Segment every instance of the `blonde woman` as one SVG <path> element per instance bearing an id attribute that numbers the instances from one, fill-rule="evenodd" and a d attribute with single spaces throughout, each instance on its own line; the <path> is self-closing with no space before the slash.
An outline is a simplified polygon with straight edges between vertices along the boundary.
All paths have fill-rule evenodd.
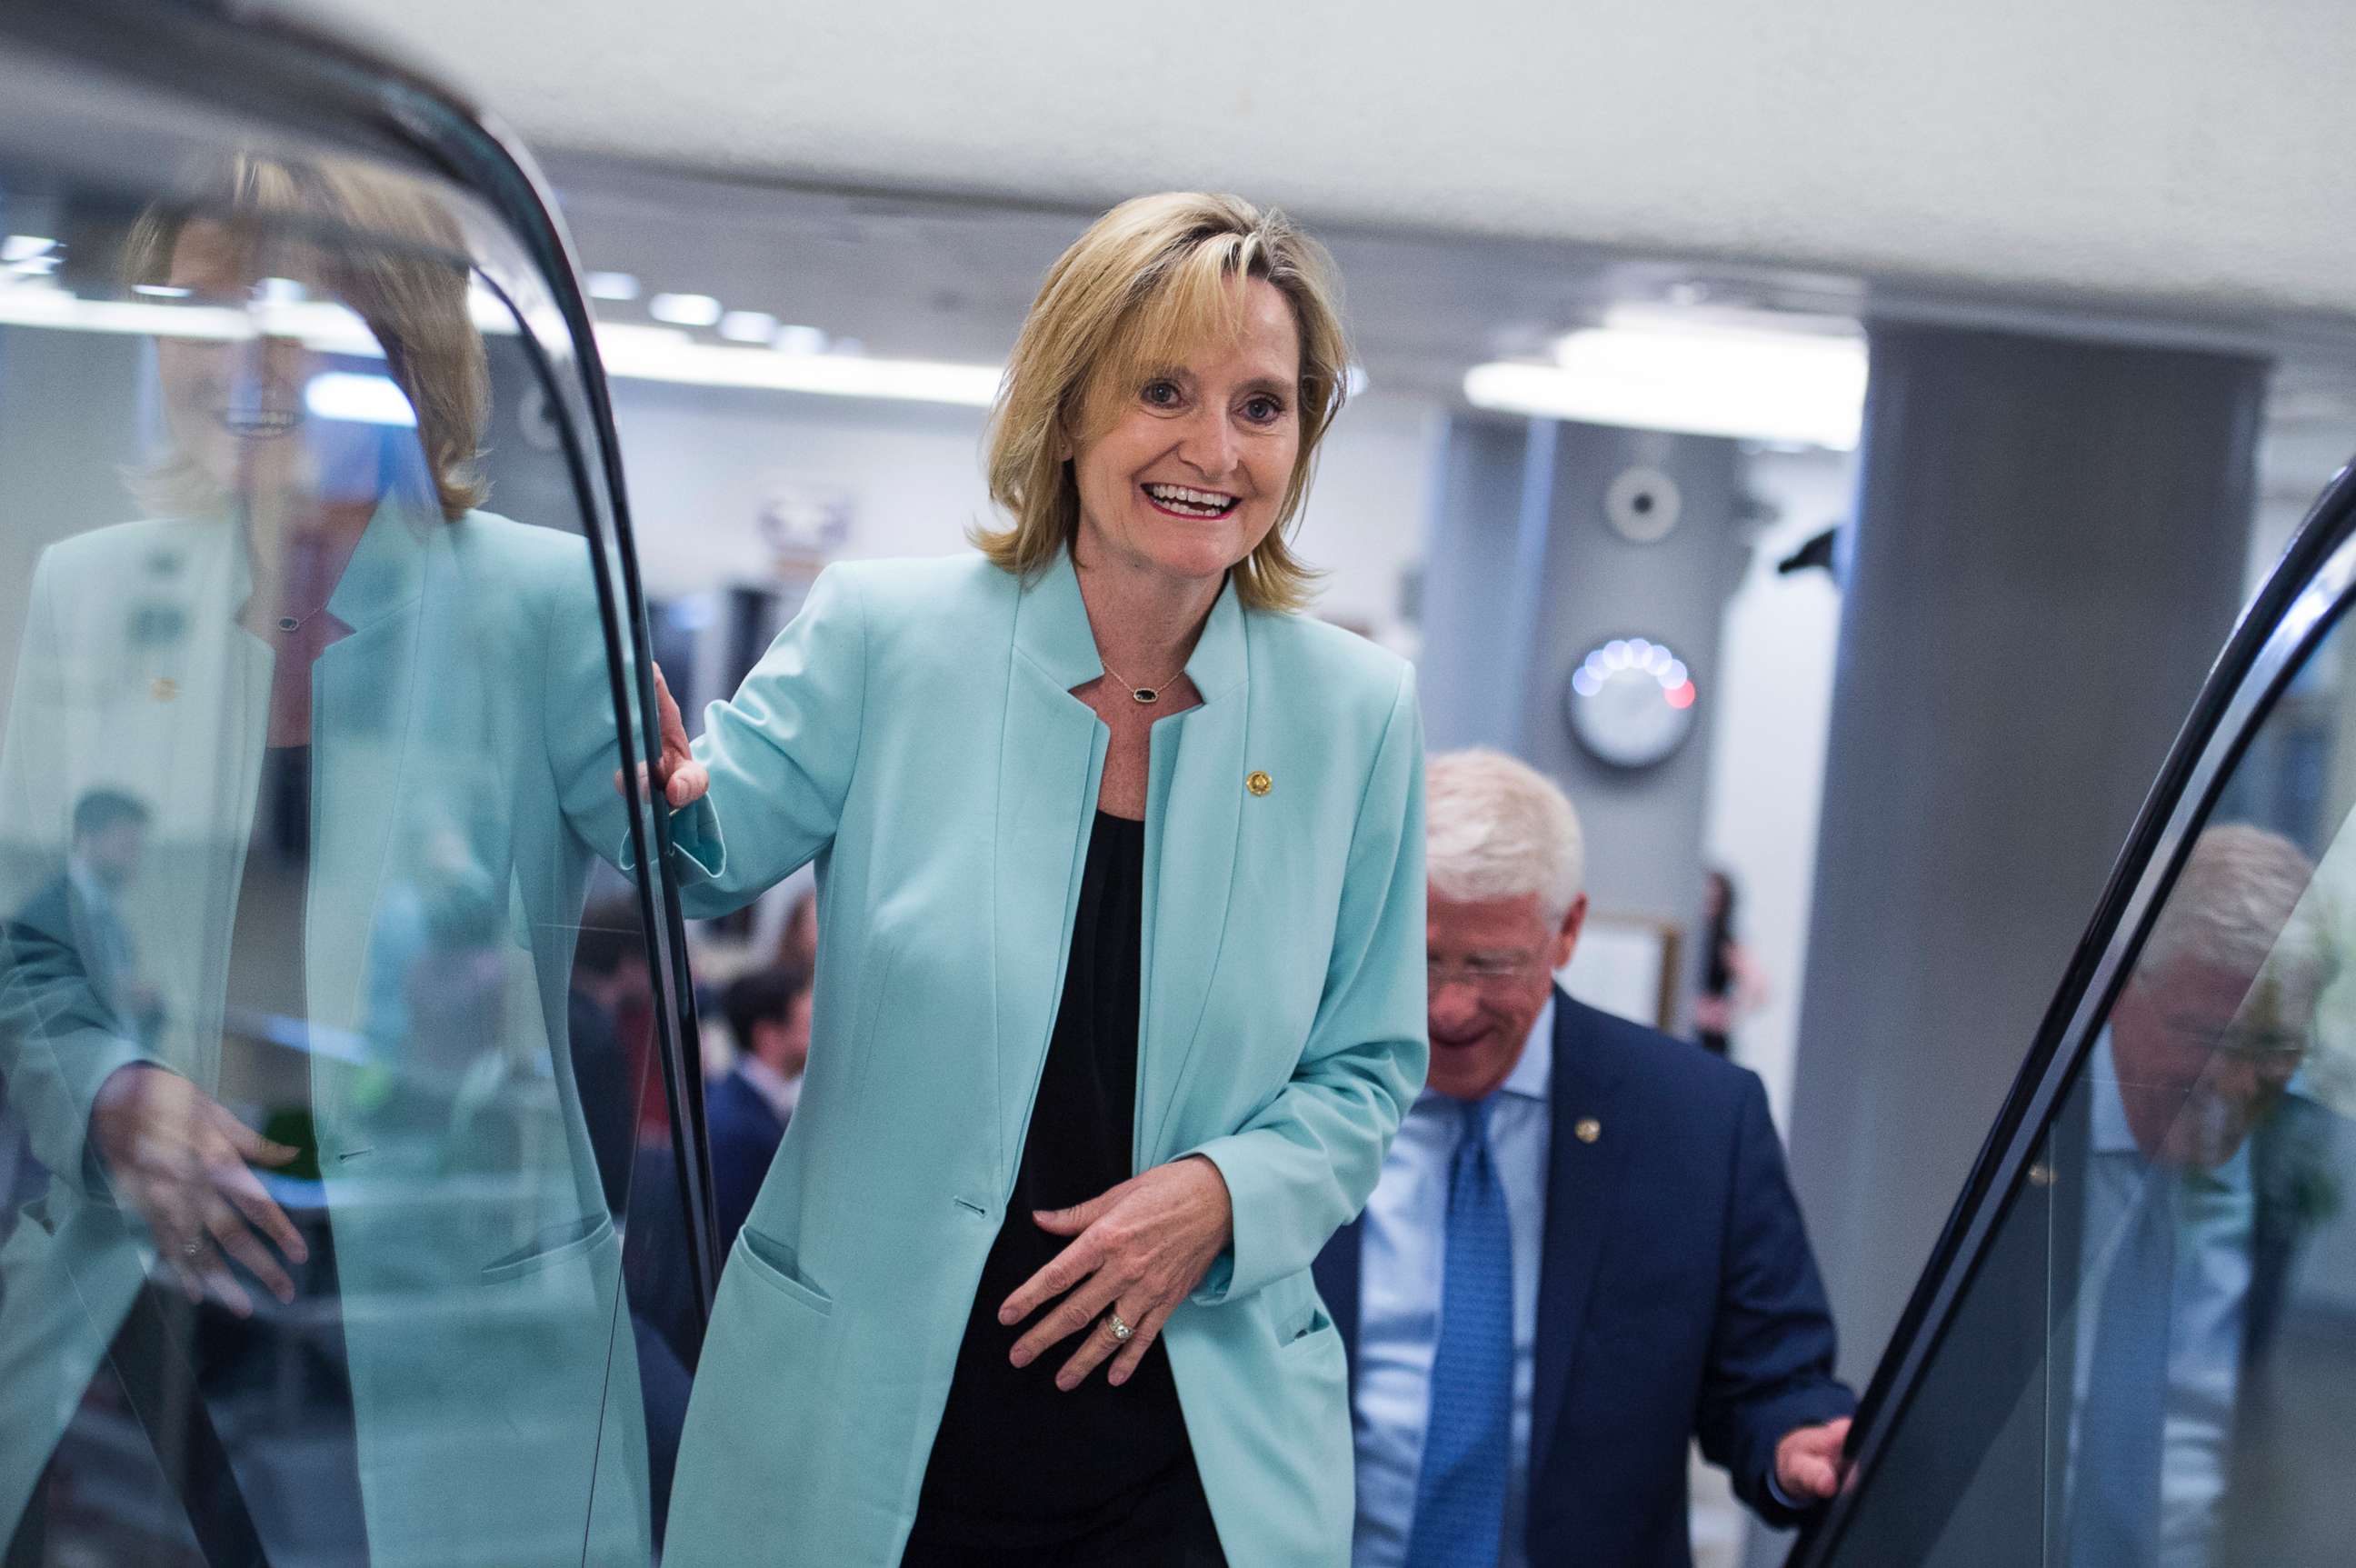
<path id="1" fill-rule="evenodd" d="M 1311 578 L 1284 539 L 1344 390 L 1345 347 L 1324 253 L 1280 216 L 1228 197 L 1181 194 L 1133 199 L 1098 220 L 1052 269 L 1017 342 L 989 440 L 990 483 L 1009 521 L 972 557 L 836 567 L 691 751 L 671 721 L 665 751 L 691 909 L 732 908 L 814 858 L 821 887 L 815 1036 L 803 1101 L 724 1272 L 684 1437 L 666 1561 L 677 1568 L 714 1564 L 1343 1565 L 1353 1506 L 1344 1352 L 1307 1272 L 1325 1239 L 1360 1209 L 1425 1069 L 1420 728 L 1409 669 L 1365 641 L 1299 615 Z"/>

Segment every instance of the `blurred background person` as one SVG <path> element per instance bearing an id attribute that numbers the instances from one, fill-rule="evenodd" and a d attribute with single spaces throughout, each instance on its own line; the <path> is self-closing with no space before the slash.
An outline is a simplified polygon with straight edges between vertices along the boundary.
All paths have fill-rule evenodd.
<path id="1" fill-rule="evenodd" d="M 776 958 L 779 964 L 814 972 L 817 960 L 819 939 L 816 889 L 812 887 L 804 890 L 795 897 L 779 937 Z"/>
<path id="2" fill-rule="evenodd" d="M 153 1043 L 161 1025 L 161 1000 L 155 987 L 139 977 L 134 940 L 121 910 L 121 899 L 138 876 L 152 812 L 139 798 L 116 789 L 97 789 L 83 793 L 74 803 L 70 850 L 65 869 L 29 900 L 16 918 L 37 929 L 70 932 L 98 996 L 120 1015 L 132 1038 Z"/>
<path id="3" fill-rule="evenodd" d="M 738 976 L 723 993 L 723 1005 L 738 1058 L 706 1091 L 706 1112 L 719 1245 L 724 1254 L 743 1226 L 798 1101 L 810 1046 L 812 971 L 779 963 Z"/>
<path id="4" fill-rule="evenodd" d="M 1364 1217 L 1338 1232 L 1317 1261 L 1318 1285 L 1350 1349 L 1358 1499 L 1354 1568 L 1687 1567 L 1687 1447 L 1695 1438 L 1763 1519 L 1789 1524 L 1835 1492 L 1854 1395 L 1834 1377 L 1835 1331 L 1759 1079 L 1681 1041 L 1576 1003 L 1552 981 L 1575 949 L 1587 911 L 1580 823 L 1561 790 L 1525 764 L 1492 750 L 1436 755 L 1427 767 L 1430 1079 L 1396 1139 Z"/>
<path id="5" fill-rule="evenodd" d="M 1736 920 L 1737 893 L 1730 875 L 1720 869 L 1711 869 L 1707 879 L 1702 985 L 1691 1009 L 1697 1041 L 1713 1054 L 1726 1058 L 1731 1055 L 1731 1035 L 1738 1019 L 1764 1004 L 1769 992 L 1764 974 L 1738 939 Z"/>

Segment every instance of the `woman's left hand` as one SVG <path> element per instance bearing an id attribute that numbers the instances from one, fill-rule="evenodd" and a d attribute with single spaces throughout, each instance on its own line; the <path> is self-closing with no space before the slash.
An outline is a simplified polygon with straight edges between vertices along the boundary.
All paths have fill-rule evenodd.
<path id="1" fill-rule="evenodd" d="M 1059 1389 L 1077 1388 L 1108 1357 L 1114 1357 L 1108 1380 L 1117 1386 L 1129 1380 L 1173 1309 L 1193 1293 L 1233 1237 L 1232 1202 L 1223 1176 L 1212 1161 L 1197 1155 L 1150 1169 L 1076 1208 L 1033 1212 L 1042 1230 L 1077 1239 L 1008 1298 L 999 1311 L 999 1322 L 1012 1326 L 1059 1295 L 1065 1299 L 1021 1337 L 1011 1354 L 1014 1366 L 1026 1366 L 1047 1348 L 1076 1333 L 1086 1337 L 1056 1375 Z M 1109 1314 L 1116 1313 L 1133 1332 L 1125 1341 L 1115 1338 Z"/>

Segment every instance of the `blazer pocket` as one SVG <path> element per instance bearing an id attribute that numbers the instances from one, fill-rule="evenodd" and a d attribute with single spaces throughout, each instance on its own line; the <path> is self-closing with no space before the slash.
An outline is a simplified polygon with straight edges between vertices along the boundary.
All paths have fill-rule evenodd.
<path id="1" fill-rule="evenodd" d="M 1279 1337 L 1280 1347 L 1289 1349 L 1312 1341 L 1321 1331 L 1331 1330 L 1333 1326 L 1332 1320 L 1320 1303 L 1312 1299 L 1305 1308 L 1293 1314 L 1281 1329 Z"/>
<path id="2" fill-rule="evenodd" d="M 822 1316 L 830 1316 L 833 1305 L 831 1297 L 802 1272 L 795 1250 L 748 1224 L 740 1230 L 737 1249 L 747 1270 L 755 1277 Z"/>
<path id="3" fill-rule="evenodd" d="M 487 1284 L 516 1279 L 539 1271 L 566 1259 L 587 1253 L 613 1232 L 611 1216 L 598 1213 L 546 1229 L 522 1247 L 486 1265 L 481 1272 L 481 1282 Z"/>

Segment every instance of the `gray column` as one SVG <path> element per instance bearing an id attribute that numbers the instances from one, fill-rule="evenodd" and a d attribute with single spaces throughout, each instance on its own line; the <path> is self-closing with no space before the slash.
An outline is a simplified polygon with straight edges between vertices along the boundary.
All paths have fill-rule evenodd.
<path id="1" fill-rule="evenodd" d="M 1565 786 L 1587 829 L 1588 886 L 1599 908 L 1673 919 L 1691 937 L 1701 902 L 1701 860 L 1719 632 L 1725 601 L 1740 580 L 1746 558 L 1734 529 L 1740 461 L 1734 442 L 1539 420 L 1522 425 L 1462 419 L 1450 431 L 1426 570 L 1420 687 L 1428 736 L 1434 750 L 1486 744 L 1518 755 Z M 1589 650 L 1617 636 L 1664 640 L 1684 660 L 1700 693 L 1692 733 L 1679 751 L 1659 765 L 1634 772 L 1605 766 L 1583 752 L 1566 729 L 1564 698 L 1569 677 Z M 1631 468 L 1665 474 L 1680 496 L 1677 522 L 1655 542 L 1635 543 L 1606 525 L 1607 490 Z"/>
<path id="2" fill-rule="evenodd" d="M 2086 922 L 2131 822 L 2230 627 L 2241 598 L 2264 366 L 2244 358 L 1907 327 L 1874 332 L 1858 518 L 1845 596 L 1790 1140 L 1796 1180 L 1839 1319 L 1845 1374 L 1860 1382 L 1871 1372 Z"/>

